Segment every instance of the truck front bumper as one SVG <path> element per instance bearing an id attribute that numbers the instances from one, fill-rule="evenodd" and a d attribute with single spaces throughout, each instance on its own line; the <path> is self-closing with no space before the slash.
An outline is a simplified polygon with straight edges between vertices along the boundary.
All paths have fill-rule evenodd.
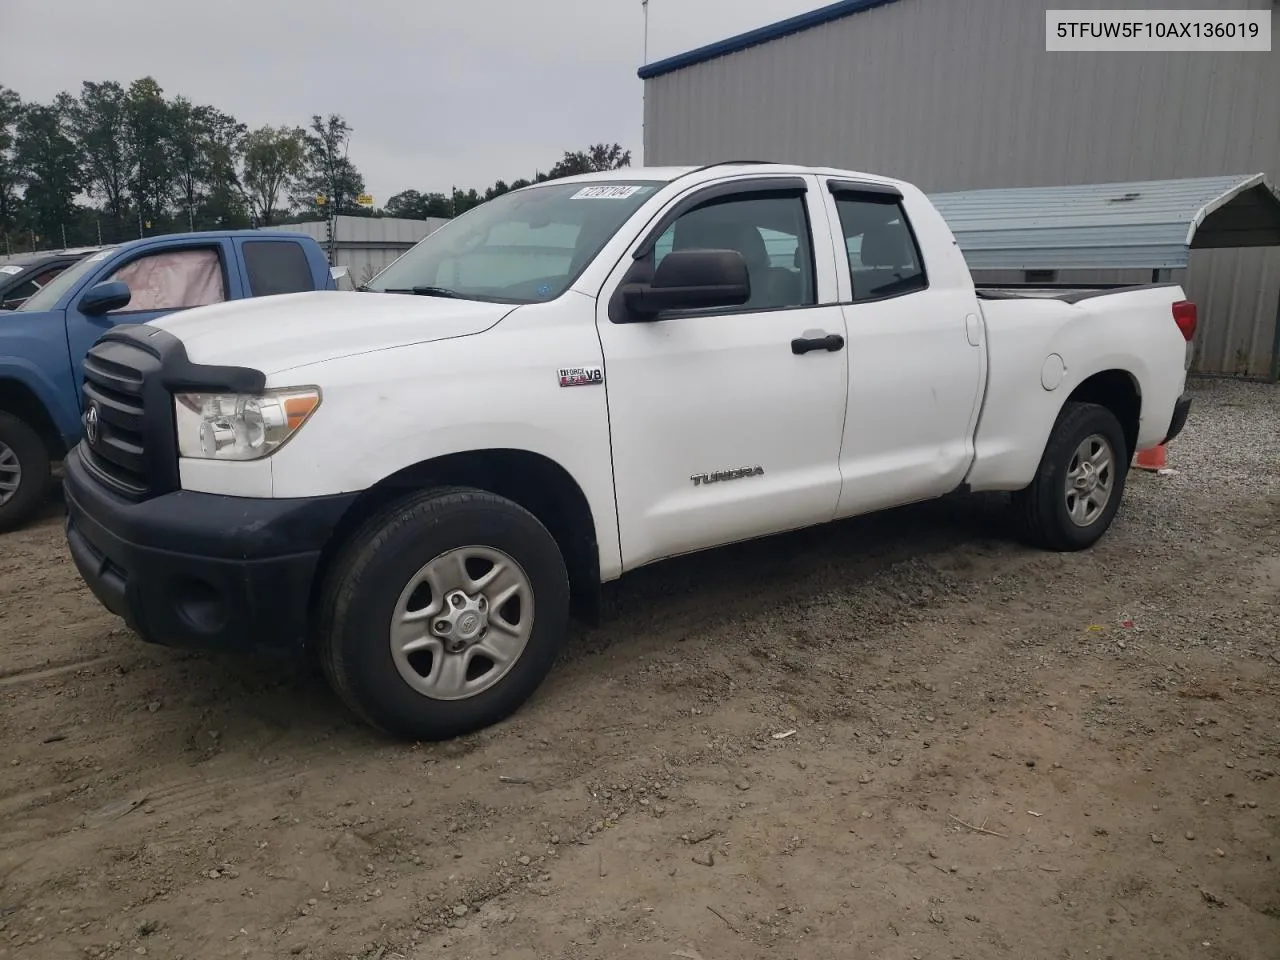
<path id="1" fill-rule="evenodd" d="M 89 476 L 77 449 L 66 457 L 63 488 L 67 511 L 66 538 L 75 566 L 96 598 L 149 642 L 177 647 L 285 654 L 303 651 L 307 639 L 311 590 L 323 548 L 356 495 L 303 499 L 253 499 L 180 491 L 137 502 L 122 499 Z"/>

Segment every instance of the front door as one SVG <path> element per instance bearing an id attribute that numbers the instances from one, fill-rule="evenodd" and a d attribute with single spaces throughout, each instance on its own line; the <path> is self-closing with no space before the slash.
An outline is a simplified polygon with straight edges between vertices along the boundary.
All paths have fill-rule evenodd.
<path id="1" fill-rule="evenodd" d="M 124 282 L 130 287 L 131 301 L 125 307 L 102 316 L 87 316 L 80 312 L 74 299 L 66 307 L 68 343 L 70 349 L 74 381 L 78 387 L 82 379 L 82 362 L 88 351 L 107 329 L 117 324 L 146 322 L 176 311 L 233 299 L 238 292 L 238 277 L 230 272 L 226 242 L 214 241 L 181 246 L 167 246 L 154 250 L 144 250 L 102 271 L 79 291 L 76 298 L 95 284 L 115 280 Z"/>
<path id="2" fill-rule="evenodd" d="M 703 188 L 675 201 L 680 216 L 664 227 L 649 255 L 653 267 L 672 249 L 735 249 L 747 260 L 752 296 L 744 306 L 664 315 L 654 322 L 616 323 L 609 318 L 609 302 L 621 278 L 616 272 L 599 299 L 598 325 L 604 357 L 623 568 L 629 569 L 659 558 L 831 520 L 840 491 L 839 452 L 844 422 L 848 365 L 843 351 L 844 317 L 835 300 L 834 264 L 830 256 L 815 257 L 810 221 L 827 222 L 811 177 L 761 178 L 733 187 Z"/>

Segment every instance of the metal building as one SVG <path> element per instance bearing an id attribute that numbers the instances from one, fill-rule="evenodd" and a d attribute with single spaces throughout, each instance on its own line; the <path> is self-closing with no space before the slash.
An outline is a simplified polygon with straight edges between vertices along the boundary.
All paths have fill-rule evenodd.
<path id="1" fill-rule="evenodd" d="M 644 160 L 659 165 L 753 159 L 832 165 L 906 178 L 929 193 L 1263 174 L 1273 184 L 1280 182 L 1280 50 L 1254 53 L 1116 53 L 1046 52 L 1046 9 L 1165 9 L 1280 10 L 1275 0 L 1001 0 L 844 0 L 805 14 L 640 68 L 645 88 Z M 1196 367 L 1199 372 L 1276 378 L 1280 338 L 1280 248 L 1193 251 L 1186 269 L 1172 272 L 1202 308 Z M 1058 275 L 1061 282 L 1149 280 L 1150 271 Z"/>
<path id="2" fill-rule="evenodd" d="M 329 221 L 319 220 L 261 228 L 305 234 L 318 241 L 328 251 L 332 248 L 331 266 L 348 266 L 350 285 L 356 286 L 369 280 L 416 243 L 449 221 L 442 218 L 415 219 L 344 216 Z M 331 221 L 334 225 L 334 235 L 331 243 L 329 234 Z"/>

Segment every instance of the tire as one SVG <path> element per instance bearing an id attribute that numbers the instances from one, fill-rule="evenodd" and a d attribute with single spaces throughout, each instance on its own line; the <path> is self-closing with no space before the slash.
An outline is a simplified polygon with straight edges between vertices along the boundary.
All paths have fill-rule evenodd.
<path id="1" fill-rule="evenodd" d="M 423 491 L 394 502 L 364 523 L 340 550 L 322 584 L 318 610 L 318 653 L 328 680 L 341 699 L 366 722 L 394 736 L 419 741 L 446 740 L 493 725 L 511 715 L 534 693 L 554 664 L 568 627 L 570 590 L 565 562 L 554 538 L 534 516 L 510 500 L 467 487 Z M 501 570 L 492 588 L 477 583 Z M 508 662 L 486 655 L 490 649 L 502 651 Z M 484 670 L 487 662 L 495 670 L 472 679 L 471 672 Z M 515 615 L 524 641 L 510 631 Z M 393 629 L 403 616 L 416 618 L 411 624 Z M 480 566 L 492 559 L 496 565 L 486 573 Z M 437 634 L 442 623 L 448 623 L 451 633 Z M 406 644 L 420 647 L 409 653 L 399 652 Z M 465 642 L 462 652 L 448 651 Z M 509 593 L 516 602 L 501 601 Z"/>
<path id="2" fill-rule="evenodd" d="M 1014 494 L 1013 504 L 1023 537 L 1032 545 L 1062 553 L 1090 548 L 1107 532 L 1121 503 L 1129 468 L 1130 455 L 1123 429 L 1114 414 L 1101 405 L 1071 401 L 1065 405 L 1054 425 L 1033 482 L 1025 489 Z M 1105 504 L 1095 510 L 1104 474 L 1094 469 L 1099 483 L 1087 495 L 1081 492 L 1088 484 L 1088 470 L 1077 469 L 1075 476 L 1080 477 L 1083 487 L 1070 480 L 1077 453 L 1085 442 L 1094 440 L 1108 448 L 1110 454 L 1109 485 Z M 1077 519 L 1072 518 L 1072 506 L 1077 508 Z M 1078 507 L 1082 500 L 1086 502 L 1086 510 Z"/>
<path id="3" fill-rule="evenodd" d="M 41 507 L 48 493 L 51 468 L 49 452 L 39 435 L 25 422 L 7 413 L 0 412 L 0 532 L 16 529 L 28 521 Z M 9 484 L 16 480 L 16 489 L 9 489 Z"/>

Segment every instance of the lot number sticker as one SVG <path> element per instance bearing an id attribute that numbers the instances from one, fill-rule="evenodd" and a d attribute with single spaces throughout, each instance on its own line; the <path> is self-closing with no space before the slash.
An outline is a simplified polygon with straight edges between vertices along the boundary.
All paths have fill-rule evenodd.
<path id="1" fill-rule="evenodd" d="M 641 191 L 642 187 L 634 185 L 598 185 L 585 187 L 574 193 L 570 199 L 626 199 Z"/>

